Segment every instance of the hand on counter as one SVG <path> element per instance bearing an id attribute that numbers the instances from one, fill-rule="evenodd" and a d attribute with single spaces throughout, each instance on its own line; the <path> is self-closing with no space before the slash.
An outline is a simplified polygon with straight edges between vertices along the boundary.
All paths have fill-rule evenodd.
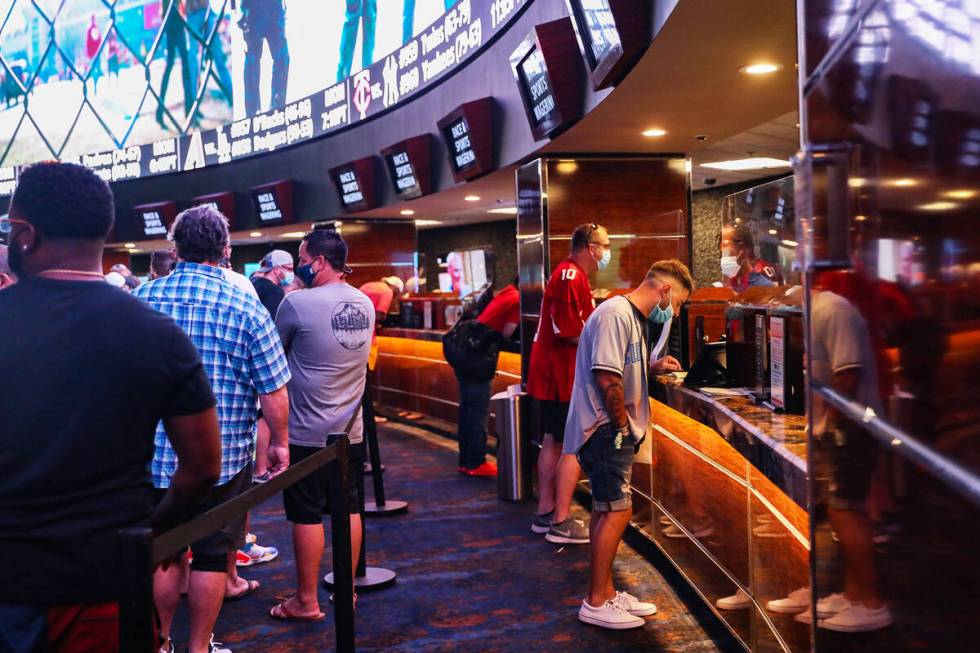
<path id="1" fill-rule="evenodd" d="M 652 374 L 659 374 L 668 373 L 681 370 L 681 366 L 678 360 L 672 356 L 668 355 L 653 362 L 650 367 Z"/>

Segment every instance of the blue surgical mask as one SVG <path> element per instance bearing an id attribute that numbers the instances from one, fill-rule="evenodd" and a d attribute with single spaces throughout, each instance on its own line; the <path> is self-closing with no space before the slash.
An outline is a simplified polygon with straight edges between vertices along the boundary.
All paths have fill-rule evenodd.
<path id="1" fill-rule="evenodd" d="M 604 249 L 603 251 L 602 258 L 597 261 L 597 265 L 599 270 L 605 269 L 609 264 L 611 260 L 611 249 Z"/>
<path id="2" fill-rule="evenodd" d="M 295 276 L 293 272 L 286 271 L 284 277 L 280 281 L 280 286 L 287 286 L 293 283 Z"/>
<path id="3" fill-rule="evenodd" d="M 312 268 L 312 263 L 303 265 L 295 269 L 295 276 L 299 278 L 303 282 L 306 287 L 311 287 L 316 274 Z"/>
<path id="4" fill-rule="evenodd" d="M 663 324 L 671 320 L 673 316 L 673 308 L 672 303 L 669 303 L 666 309 L 661 308 L 658 303 L 650 314 L 649 317 L 653 322 Z"/>

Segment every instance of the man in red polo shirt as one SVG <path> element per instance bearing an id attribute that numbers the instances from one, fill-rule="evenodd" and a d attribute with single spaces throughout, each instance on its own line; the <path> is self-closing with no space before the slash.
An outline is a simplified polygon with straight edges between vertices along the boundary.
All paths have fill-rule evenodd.
<path id="1" fill-rule="evenodd" d="M 541 408 L 543 435 L 538 464 L 539 497 L 537 513 L 532 520 L 532 532 L 545 534 L 547 540 L 554 543 L 585 544 L 589 542 L 588 526 L 580 520 L 572 519 L 569 514 L 572 494 L 582 471 L 574 455 L 561 455 L 565 426 L 574 378 L 577 343 L 584 324 L 595 308 L 587 275 L 607 266 L 612 258 L 607 229 L 595 223 L 579 225 L 572 234 L 570 256 L 555 268 L 545 289 L 538 328 L 532 348 L 527 384 L 528 393 L 537 400 Z"/>
<path id="2" fill-rule="evenodd" d="M 487 424 L 492 387 L 493 373 L 475 378 L 464 369 L 454 368 L 459 387 L 459 407 L 458 430 L 459 452 L 459 472 L 467 476 L 478 477 L 497 476 L 497 466 L 492 462 L 486 460 L 487 444 Z M 494 342 L 483 341 L 483 349 L 472 352 L 477 356 L 495 356 L 501 343 L 510 339 L 516 330 L 520 320 L 520 296 L 515 278 L 515 282 L 501 290 L 477 317 L 477 321 L 500 336 Z"/>

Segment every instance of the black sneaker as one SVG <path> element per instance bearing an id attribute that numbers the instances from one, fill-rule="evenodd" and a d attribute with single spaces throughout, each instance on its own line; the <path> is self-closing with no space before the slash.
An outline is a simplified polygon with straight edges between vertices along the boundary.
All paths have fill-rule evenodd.
<path id="1" fill-rule="evenodd" d="M 588 544 L 590 540 L 588 526 L 581 520 L 570 517 L 560 523 L 552 523 L 545 537 L 547 541 L 559 544 Z"/>

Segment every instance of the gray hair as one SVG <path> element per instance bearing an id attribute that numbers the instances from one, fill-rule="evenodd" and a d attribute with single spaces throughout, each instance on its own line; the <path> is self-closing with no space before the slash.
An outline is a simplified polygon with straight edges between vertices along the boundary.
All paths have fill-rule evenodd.
<path id="1" fill-rule="evenodd" d="M 216 263 L 225 255 L 225 251 L 229 244 L 229 234 L 227 220 L 220 212 L 208 206 L 200 205 L 186 210 L 178 215 L 168 235 L 168 240 L 174 243 L 178 259 L 194 263 Z"/>

